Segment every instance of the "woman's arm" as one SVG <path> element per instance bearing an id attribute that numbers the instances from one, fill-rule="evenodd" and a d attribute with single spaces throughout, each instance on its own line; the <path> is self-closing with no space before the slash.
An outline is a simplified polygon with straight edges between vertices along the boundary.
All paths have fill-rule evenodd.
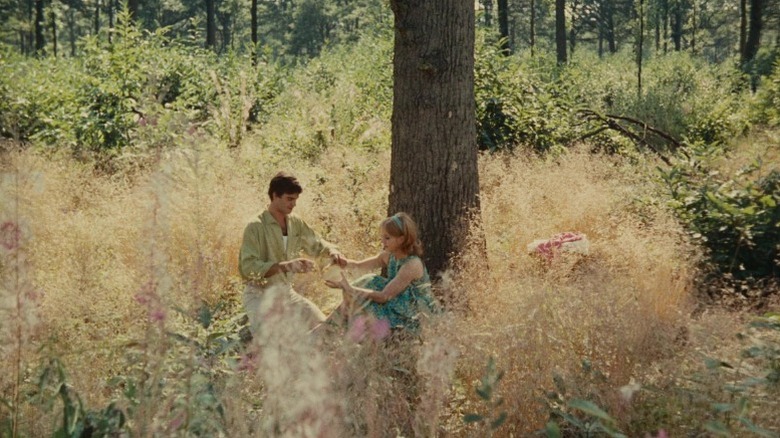
<path id="1" fill-rule="evenodd" d="M 348 269 L 369 270 L 373 270 L 382 268 L 386 266 L 388 262 L 389 258 L 388 254 L 383 251 L 374 256 L 360 261 L 356 261 L 347 259 L 347 263 L 346 268 Z"/>
<path id="2" fill-rule="evenodd" d="M 424 273 L 424 268 L 421 260 L 414 259 L 403 265 L 397 274 L 385 287 L 382 291 L 374 291 L 369 289 L 353 287 L 354 286 L 348 285 L 354 295 L 360 299 L 373 301 L 379 303 L 385 303 L 391 300 L 397 296 L 403 291 L 414 281 L 422 277 Z M 344 289 L 349 292 L 350 290 Z"/>

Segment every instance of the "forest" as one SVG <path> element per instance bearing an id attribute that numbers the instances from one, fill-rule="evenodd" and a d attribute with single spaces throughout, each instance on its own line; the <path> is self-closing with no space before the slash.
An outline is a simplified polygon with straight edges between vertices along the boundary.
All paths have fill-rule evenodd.
<path id="1" fill-rule="evenodd" d="M 204 0 L 0 0 L 0 437 L 206 436 L 227 437 L 780 437 L 780 0 Z M 405 210 L 418 220 L 434 292 L 444 311 L 424 320 L 419 333 L 383 333 L 368 321 L 327 340 L 298 329 L 296 315 L 270 309 L 254 337 L 248 331 L 237 262 L 244 227 L 267 206 L 268 181 L 281 169 L 295 174 L 304 186 L 294 212 L 353 260 L 380 252 L 379 224 L 391 213 Z M 294 288 L 327 313 L 338 307 L 342 292 L 325 285 L 325 264 L 318 260 L 315 271 L 295 275 Z M 534 243 L 565 234 L 587 235 L 587 251 L 534 252 Z"/>

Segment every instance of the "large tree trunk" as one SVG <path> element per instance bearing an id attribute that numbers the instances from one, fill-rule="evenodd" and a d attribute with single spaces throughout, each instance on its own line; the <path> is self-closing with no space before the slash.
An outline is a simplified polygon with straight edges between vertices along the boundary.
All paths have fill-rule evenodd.
<path id="1" fill-rule="evenodd" d="M 567 49 L 565 15 L 565 0 L 555 0 L 555 23 L 556 45 L 557 62 L 564 65 L 567 61 Z"/>
<path id="2" fill-rule="evenodd" d="M 474 55 L 475 21 L 473 0 L 391 0 L 395 18 L 393 106 L 392 121 L 392 154 L 388 213 L 406 211 L 418 222 L 422 240 L 426 248 L 425 261 L 432 275 L 442 272 L 448 265 L 449 258 L 462 250 L 469 230 L 469 213 L 479 213 L 479 194 L 474 91 Z"/>
<path id="3" fill-rule="evenodd" d="M 511 48 L 509 42 L 509 32 L 508 9 L 508 0 L 498 0 L 497 3 L 498 7 L 498 11 L 499 31 L 502 38 L 501 48 L 503 54 L 507 56 L 511 54 Z"/>
<path id="4" fill-rule="evenodd" d="M 44 54 L 45 47 L 44 30 L 45 23 L 44 22 L 44 0 L 35 0 L 35 27 L 34 31 L 35 35 L 35 48 L 36 54 L 40 55 Z"/>
<path id="5" fill-rule="evenodd" d="M 669 29 L 669 4 L 668 0 L 662 0 L 663 16 L 663 51 L 665 55 L 668 51 Z"/>
<path id="6" fill-rule="evenodd" d="M 762 18 L 763 0 L 750 0 L 749 26 L 744 51 L 742 55 L 742 61 L 743 65 L 753 60 L 757 54 L 760 44 L 760 39 L 762 27 Z"/>
<path id="7" fill-rule="evenodd" d="M 206 26 L 206 47 L 213 49 L 216 43 L 216 21 L 215 0 L 206 0 L 206 11 L 207 15 Z"/>

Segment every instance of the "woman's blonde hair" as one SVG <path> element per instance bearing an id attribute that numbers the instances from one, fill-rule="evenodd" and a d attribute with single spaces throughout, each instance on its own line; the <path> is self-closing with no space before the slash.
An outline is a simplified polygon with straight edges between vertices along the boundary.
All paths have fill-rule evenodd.
<path id="1" fill-rule="evenodd" d="M 410 255 L 414 255 L 421 257 L 423 253 L 423 249 L 422 244 L 418 238 L 418 229 L 416 224 L 412 218 L 405 212 L 399 212 L 387 218 L 382 222 L 381 226 L 390 236 L 397 237 L 404 237 L 401 248 L 404 252 Z"/>

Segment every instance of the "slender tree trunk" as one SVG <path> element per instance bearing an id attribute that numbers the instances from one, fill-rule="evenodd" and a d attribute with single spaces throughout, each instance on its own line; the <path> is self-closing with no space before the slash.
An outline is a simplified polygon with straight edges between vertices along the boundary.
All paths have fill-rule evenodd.
<path id="1" fill-rule="evenodd" d="M 137 21 L 139 16 L 139 0 L 127 0 L 128 9 L 130 16 L 131 20 Z"/>
<path id="2" fill-rule="evenodd" d="M 70 56 L 75 58 L 76 54 L 76 26 L 75 11 L 73 7 L 69 7 L 68 12 L 68 24 L 69 32 L 70 52 Z"/>
<path id="3" fill-rule="evenodd" d="M 252 63 L 255 67 L 257 64 L 257 58 L 258 56 L 257 51 L 259 50 L 258 43 L 258 0 L 251 0 L 251 29 L 252 53 Z"/>
<path id="4" fill-rule="evenodd" d="M 53 8 L 51 8 L 50 13 L 50 22 L 52 37 L 52 50 L 54 58 L 56 59 L 58 55 L 57 38 L 57 25 L 56 14 Z"/>
<path id="5" fill-rule="evenodd" d="M 215 0 L 206 0 L 206 11 L 207 15 L 206 26 L 206 48 L 214 49 L 216 42 L 216 33 Z"/>
<path id="6" fill-rule="evenodd" d="M 763 0 L 750 0 L 749 26 L 742 59 L 742 64 L 745 65 L 754 59 L 759 49 L 762 26 L 762 18 Z"/>
<path id="7" fill-rule="evenodd" d="M 655 51 L 656 55 L 661 49 L 661 32 L 660 15 L 656 10 L 655 17 Z"/>
<path id="8" fill-rule="evenodd" d="M 28 28 L 26 33 L 27 43 L 27 47 L 28 53 L 35 53 L 35 22 L 36 0 L 27 0 L 27 11 L 29 28 Z"/>
<path id="9" fill-rule="evenodd" d="M 34 28 L 35 36 L 35 50 L 37 55 L 40 56 L 44 55 L 45 49 L 44 29 L 45 25 L 44 12 L 44 0 L 35 0 L 35 30 Z"/>
<path id="10" fill-rule="evenodd" d="M 740 0 L 740 22 L 739 45 L 739 53 L 742 59 L 744 57 L 745 51 L 745 47 L 747 35 L 747 24 L 748 20 L 747 15 L 747 0 Z"/>
<path id="11" fill-rule="evenodd" d="M 555 21 L 556 43 L 557 64 L 567 64 L 567 48 L 566 33 L 565 10 L 565 0 L 555 0 Z"/>
<path id="12" fill-rule="evenodd" d="M 509 42 L 508 0 L 497 0 L 499 26 L 499 30 L 502 40 L 501 47 L 502 53 L 506 56 L 511 55 L 511 48 Z"/>
<path id="13" fill-rule="evenodd" d="M 697 21 L 696 23 L 697 15 L 697 7 L 696 0 L 692 0 L 692 18 L 691 41 L 691 50 L 692 54 L 696 55 L 696 39 Z"/>
<path id="14" fill-rule="evenodd" d="M 611 54 L 613 54 L 617 52 L 616 40 L 615 35 L 616 34 L 615 27 L 614 12 L 614 8 L 610 3 L 607 7 L 607 35 L 608 47 Z"/>
<path id="15" fill-rule="evenodd" d="M 95 35 L 98 35 L 100 30 L 100 0 L 96 0 L 95 6 L 94 19 L 94 29 Z"/>
<path id="16" fill-rule="evenodd" d="M 390 0 L 395 19 L 393 74 L 392 150 L 388 213 L 407 211 L 419 224 L 421 239 L 426 248 L 425 263 L 433 276 L 447 269 L 451 257 L 463 250 L 469 228 L 469 215 L 479 213 L 479 194 L 474 89 L 474 0 Z"/>
<path id="17" fill-rule="evenodd" d="M 639 25 L 639 31 L 637 43 L 637 56 L 636 60 L 637 64 L 637 96 L 641 101 L 642 93 L 642 75 L 643 53 L 644 31 L 644 0 L 639 0 L 639 9 L 638 13 Z"/>
<path id="18" fill-rule="evenodd" d="M 683 13 L 681 3 L 682 0 L 675 0 L 675 5 L 673 19 L 672 34 L 673 42 L 674 40 L 675 51 L 682 51 L 683 18 Z"/>
<path id="19" fill-rule="evenodd" d="M 531 56 L 534 57 L 535 47 L 535 35 L 536 15 L 536 11 L 535 0 L 530 0 L 530 44 Z"/>
<path id="20" fill-rule="evenodd" d="M 112 37 L 114 30 L 115 24 L 114 26 L 115 6 L 115 0 L 107 0 L 108 25 L 109 26 L 108 39 L 109 44 L 113 43 L 112 42 Z"/>
<path id="21" fill-rule="evenodd" d="M 669 0 L 662 0 L 663 14 L 663 52 L 665 55 L 668 51 L 669 31 L 669 23 L 670 19 L 669 10 Z"/>
<path id="22" fill-rule="evenodd" d="M 492 16 L 493 4 L 493 0 L 482 0 L 482 3 L 484 7 L 484 14 L 485 26 L 488 28 L 492 27 Z"/>

